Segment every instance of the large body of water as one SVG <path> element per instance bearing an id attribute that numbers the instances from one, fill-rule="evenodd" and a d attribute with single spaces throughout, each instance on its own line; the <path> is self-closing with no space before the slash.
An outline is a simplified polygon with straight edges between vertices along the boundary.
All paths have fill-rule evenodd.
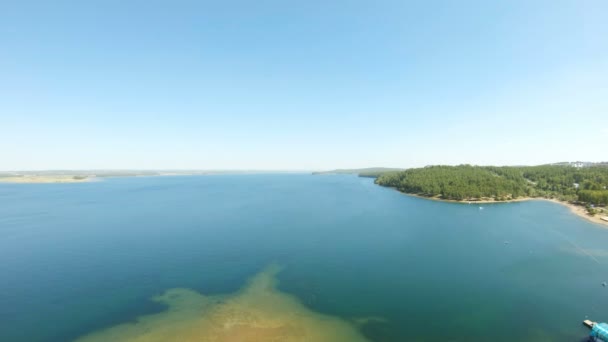
<path id="1" fill-rule="evenodd" d="M 608 230 L 572 215 L 566 207 L 543 201 L 487 205 L 481 211 L 477 205 L 443 203 L 410 197 L 373 184 L 371 179 L 352 176 L 321 176 L 280 174 L 121 178 L 82 184 L 0 184 L 0 341 L 68 341 L 155 313 L 154 327 L 169 324 L 163 313 L 168 306 L 149 299 L 176 288 L 191 290 L 173 290 L 162 298 L 190 298 L 189 304 L 205 298 L 230 298 L 233 313 L 248 305 L 284 317 L 293 310 L 310 324 L 332 321 L 333 329 L 350 329 L 373 341 L 580 341 L 589 331 L 580 324 L 583 319 L 608 320 L 608 288 L 600 284 L 608 279 Z M 273 280 L 279 279 L 272 296 L 250 298 L 257 290 L 266 291 Z M 290 303 L 266 307 L 264 297 Z"/>

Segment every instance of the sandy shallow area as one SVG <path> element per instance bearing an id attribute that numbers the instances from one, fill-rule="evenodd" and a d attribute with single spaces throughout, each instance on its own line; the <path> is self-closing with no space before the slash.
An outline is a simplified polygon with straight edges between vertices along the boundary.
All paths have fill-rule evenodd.
<path id="1" fill-rule="evenodd" d="M 341 318 L 313 312 L 302 304 L 297 298 L 276 289 L 276 275 L 280 270 L 279 266 L 271 265 L 251 279 L 245 287 L 235 294 L 220 296 L 206 296 L 189 289 L 177 288 L 168 290 L 163 294 L 153 298 L 153 300 L 167 305 L 167 310 L 161 313 L 139 317 L 135 322 L 122 324 L 84 336 L 76 341 L 82 342 L 133 341 L 210 341 L 219 342 L 274 341 L 296 342 L 305 341 L 349 342 L 368 341 L 359 331 L 357 327 L 370 321 L 366 319 L 348 321 Z"/>

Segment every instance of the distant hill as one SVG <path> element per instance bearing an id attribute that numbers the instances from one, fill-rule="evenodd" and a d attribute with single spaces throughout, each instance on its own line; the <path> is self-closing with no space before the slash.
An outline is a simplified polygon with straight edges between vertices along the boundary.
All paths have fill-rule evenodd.
<path id="1" fill-rule="evenodd" d="M 368 168 L 348 169 L 338 169 L 326 171 L 320 171 L 311 173 L 314 175 L 333 174 L 356 174 L 363 177 L 377 177 L 385 173 L 402 171 L 405 169 L 397 168 L 375 167 Z"/>

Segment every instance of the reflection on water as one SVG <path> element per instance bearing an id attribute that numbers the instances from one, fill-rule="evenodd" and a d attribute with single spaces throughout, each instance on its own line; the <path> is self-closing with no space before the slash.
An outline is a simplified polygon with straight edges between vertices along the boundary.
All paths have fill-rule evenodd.
<path id="1" fill-rule="evenodd" d="M 191 290 L 178 288 L 171 289 L 153 299 L 168 306 L 167 310 L 162 313 L 140 317 L 135 323 L 126 323 L 93 333 L 78 340 L 82 342 L 103 341 L 243 341 L 347 341 L 351 342 L 366 341 L 354 324 L 342 319 L 314 312 L 303 305 L 294 297 L 276 290 L 276 276 L 280 269 L 278 265 L 270 265 L 260 273 L 254 276 L 244 288 L 233 295 L 215 296 L 205 296 Z M 367 319 L 358 319 L 358 325 L 365 323 Z"/>

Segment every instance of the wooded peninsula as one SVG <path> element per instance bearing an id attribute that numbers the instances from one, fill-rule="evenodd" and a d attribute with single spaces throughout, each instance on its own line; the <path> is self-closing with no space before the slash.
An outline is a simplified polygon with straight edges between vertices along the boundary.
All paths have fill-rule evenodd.
<path id="1" fill-rule="evenodd" d="M 377 174 L 376 184 L 394 188 L 402 192 L 436 199 L 462 201 L 505 201 L 523 198 L 548 198 L 571 202 L 583 202 L 591 207 L 598 206 L 605 206 L 608 202 L 608 167 L 604 165 L 577 167 L 568 165 L 514 166 L 504 167 L 461 165 L 457 166 L 430 166 L 405 170 L 398 172 L 389 172 Z"/>

